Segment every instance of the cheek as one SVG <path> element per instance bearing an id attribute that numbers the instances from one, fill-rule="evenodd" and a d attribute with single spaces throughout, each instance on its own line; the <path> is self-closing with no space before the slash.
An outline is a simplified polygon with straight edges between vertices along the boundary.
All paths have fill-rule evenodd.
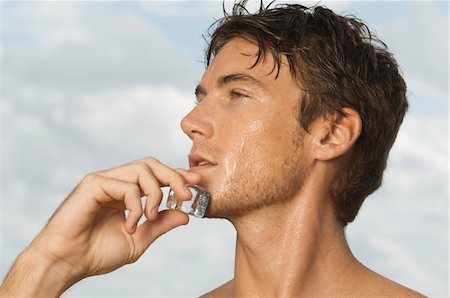
<path id="1" fill-rule="evenodd" d="M 223 163 L 226 173 L 229 174 L 235 170 L 238 164 L 242 163 L 248 160 L 249 155 L 257 149 L 263 135 L 265 131 L 263 123 L 261 120 L 248 121 L 247 125 L 242 125 L 243 121 L 237 120 L 223 129 L 223 137 L 218 142 L 223 151 Z M 237 124 L 239 125 L 232 125 Z"/>
<path id="2" fill-rule="evenodd" d="M 234 135 L 236 136 L 230 142 L 230 146 L 227 151 L 224 163 L 226 169 L 225 174 L 230 177 L 233 175 L 239 170 L 239 172 L 247 171 L 254 172 L 253 170 L 259 168 L 263 162 L 267 159 L 266 153 L 270 147 L 273 147 L 268 139 L 267 129 L 264 125 L 264 122 L 260 120 L 251 121 L 247 126 L 238 128 L 239 133 Z"/>
<path id="3" fill-rule="evenodd" d="M 248 122 L 248 124 L 242 127 L 235 129 L 235 136 L 233 142 L 233 146 L 232 151 L 234 156 L 239 159 L 239 158 L 244 157 L 249 154 L 249 152 L 256 150 L 262 145 L 261 142 L 264 141 L 264 138 L 267 132 L 267 129 L 264 124 L 263 120 L 254 120 Z"/>

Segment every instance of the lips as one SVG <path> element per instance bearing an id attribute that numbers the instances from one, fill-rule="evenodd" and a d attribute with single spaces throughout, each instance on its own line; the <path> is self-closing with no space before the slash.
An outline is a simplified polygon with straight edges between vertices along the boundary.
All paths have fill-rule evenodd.
<path id="1" fill-rule="evenodd" d="M 191 153 L 189 156 L 189 162 L 190 170 L 198 170 L 208 168 L 216 165 L 217 164 L 210 159 L 210 158 L 197 153 Z"/>

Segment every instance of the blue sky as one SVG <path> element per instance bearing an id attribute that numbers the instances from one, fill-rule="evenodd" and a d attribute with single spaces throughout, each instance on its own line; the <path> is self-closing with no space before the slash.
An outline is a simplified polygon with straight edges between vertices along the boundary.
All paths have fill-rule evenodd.
<path id="1" fill-rule="evenodd" d="M 221 1 L 196 2 L 192 1 L 142 2 L 2 2 L 2 16 L 1 113 L 2 117 L 1 146 L 1 273 L 3 277 L 18 253 L 32 240 L 61 201 L 86 173 L 151 155 L 174 167 L 186 167 L 190 143 L 179 127 L 179 121 L 194 105 L 193 91 L 204 70 L 202 62 L 205 43 L 202 36 L 214 19 L 222 16 Z M 355 222 L 348 227 L 347 234 L 353 252 L 364 264 L 381 274 L 433 297 L 447 296 L 448 289 L 448 3 L 419 1 L 383 2 L 325 2 L 321 2 L 339 13 L 355 15 L 365 20 L 391 48 L 401 66 L 407 82 L 411 107 L 392 151 L 382 189 L 368 198 Z M 197 296 L 232 278 L 235 235 L 231 225 L 224 221 L 192 219 L 188 226 L 180 228 L 158 240 L 137 263 L 107 275 L 86 279 L 69 290 L 65 296 Z"/>

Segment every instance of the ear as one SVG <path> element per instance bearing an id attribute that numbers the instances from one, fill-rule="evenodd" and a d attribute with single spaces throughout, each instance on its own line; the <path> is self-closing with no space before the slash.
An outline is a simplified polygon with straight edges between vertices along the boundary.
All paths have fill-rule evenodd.
<path id="1" fill-rule="evenodd" d="M 313 136 L 313 155 L 318 160 L 330 160 L 343 155 L 351 149 L 361 133 L 362 125 L 362 121 L 360 116 L 355 110 L 348 108 L 344 108 L 341 114 L 335 114 L 325 117 L 319 117 L 318 121 L 311 132 Z"/>

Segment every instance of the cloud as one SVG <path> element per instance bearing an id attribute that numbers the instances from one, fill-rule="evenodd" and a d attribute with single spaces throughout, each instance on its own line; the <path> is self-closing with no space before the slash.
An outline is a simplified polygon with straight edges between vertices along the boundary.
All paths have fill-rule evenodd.
<path id="1" fill-rule="evenodd" d="M 41 3 L 5 4 L 5 17 L 3 23 L 5 27 L 4 62 L 5 92 L 7 96 L 16 87 L 27 85 L 37 85 L 48 90 L 62 90 L 75 94 L 91 90 L 132 85 L 155 84 L 173 84 L 186 87 L 188 81 L 185 77 L 195 77 L 192 64 L 181 49 L 177 49 L 156 26 L 143 18 L 111 9 L 106 2 L 95 5 L 88 3 L 51 3 Z"/>
<path id="2" fill-rule="evenodd" d="M 65 100 L 38 101 L 45 96 L 38 96 L 37 100 L 17 96 L 12 100 L 7 102 L 4 115 L 8 128 L 5 132 L 3 146 L 4 154 L 9 157 L 4 164 L 4 171 L 7 175 L 6 179 L 23 181 L 39 190 L 48 187 L 58 187 L 62 183 L 67 186 L 66 178 L 70 178 L 71 185 L 82 177 L 80 173 L 104 166 L 112 166 L 120 160 L 126 161 L 152 154 L 158 156 L 164 161 L 179 167 L 187 167 L 187 154 L 190 148 L 190 141 L 182 132 L 179 124 L 181 119 L 193 106 L 192 96 L 174 89 L 163 87 L 137 86 L 129 89 L 111 90 L 81 96 L 68 104 Z M 64 98 L 61 94 L 53 98 Z M 47 175 L 42 175 L 43 169 Z M 54 174 L 55 180 L 50 179 Z M 10 187 L 6 184 L 5 189 Z"/>
<path id="3" fill-rule="evenodd" d="M 416 1 L 418 2 L 411 2 L 406 8 L 401 18 L 397 18 L 385 23 L 379 31 L 382 38 L 390 47 L 396 56 L 407 78 L 415 81 L 420 80 L 429 86 L 433 86 L 435 90 L 431 94 L 440 93 L 439 99 L 443 102 L 447 102 L 448 82 L 448 13 L 447 9 L 443 9 L 438 5 L 431 5 L 426 2 Z"/>

